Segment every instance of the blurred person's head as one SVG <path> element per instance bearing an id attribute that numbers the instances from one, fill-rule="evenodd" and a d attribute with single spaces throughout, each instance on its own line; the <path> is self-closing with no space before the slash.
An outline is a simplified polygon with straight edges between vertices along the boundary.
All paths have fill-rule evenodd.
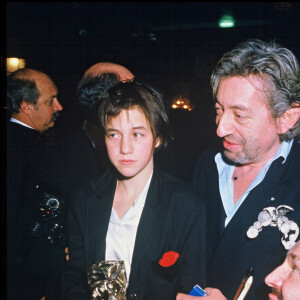
<path id="1" fill-rule="evenodd" d="M 63 107 L 58 100 L 58 90 L 54 83 L 49 76 L 42 72 L 31 69 L 23 68 L 11 73 L 7 78 L 7 109 L 10 116 L 26 124 L 41 133 L 54 126 L 55 121 Z"/>
<path id="2" fill-rule="evenodd" d="M 97 113 L 100 104 L 102 99 L 106 96 L 106 91 L 111 87 L 115 85 L 121 81 L 133 80 L 134 76 L 129 70 L 122 66 L 114 63 L 106 62 L 101 62 L 93 65 L 85 71 L 83 76 L 78 85 L 77 92 L 79 103 L 83 109 L 85 114 L 85 118 L 93 123 L 96 123 Z"/>
<path id="3" fill-rule="evenodd" d="M 288 251 L 286 258 L 282 265 L 281 265 L 268 275 L 265 279 L 265 283 L 272 288 L 272 293 L 269 294 L 269 299 L 274 300 L 293 300 L 300 299 L 300 241 L 298 241 L 294 247 Z"/>
<path id="4" fill-rule="evenodd" d="M 115 63 L 109 62 L 100 62 L 93 65 L 85 71 L 84 76 L 90 75 L 92 76 L 96 76 L 105 73 L 110 73 L 114 74 L 118 76 L 120 81 L 122 81 L 133 80 L 134 76 L 128 69 L 121 65 Z"/>

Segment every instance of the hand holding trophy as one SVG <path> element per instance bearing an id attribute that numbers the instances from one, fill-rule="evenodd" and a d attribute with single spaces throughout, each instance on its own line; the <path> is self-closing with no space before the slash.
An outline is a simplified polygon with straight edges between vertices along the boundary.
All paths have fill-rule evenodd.
<path id="1" fill-rule="evenodd" d="M 91 300 L 98 300 L 102 299 L 109 300 L 126 300 L 126 294 L 127 280 L 125 268 L 124 261 L 116 260 L 108 260 L 106 261 L 102 261 L 92 265 L 87 271 L 88 281 L 90 288 L 92 293 Z"/>

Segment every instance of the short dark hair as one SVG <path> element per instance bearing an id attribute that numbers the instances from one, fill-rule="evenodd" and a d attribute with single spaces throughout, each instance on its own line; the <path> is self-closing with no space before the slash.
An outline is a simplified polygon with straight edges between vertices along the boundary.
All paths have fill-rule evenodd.
<path id="1" fill-rule="evenodd" d="M 130 109 L 136 107 L 140 108 L 144 113 L 148 121 L 155 140 L 160 138 L 160 147 L 166 147 L 169 139 L 170 139 L 170 129 L 169 120 L 164 102 L 160 93 L 148 85 L 135 81 L 131 82 L 122 82 L 108 90 L 108 96 L 102 102 L 99 108 L 98 115 L 100 124 L 106 132 L 106 129 L 108 118 L 119 115 L 121 111 Z"/>
<path id="2" fill-rule="evenodd" d="M 40 93 L 34 80 L 30 80 L 29 77 L 30 77 L 29 70 L 25 68 L 22 68 L 8 75 L 7 80 L 6 88 L 7 106 L 7 111 L 9 115 L 16 114 L 20 112 L 21 106 L 22 101 L 33 104 L 36 107 Z"/>
<path id="3" fill-rule="evenodd" d="M 211 85 L 215 99 L 220 82 L 223 78 L 235 76 L 241 76 L 248 77 L 253 74 L 260 77 L 267 89 L 263 91 L 265 96 L 266 103 L 269 107 L 274 118 L 281 116 L 286 111 L 295 105 L 295 103 L 300 104 L 300 74 L 299 65 L 296 57 L 292 52 L 273 41 L 269 42 L 262 41 L 257 39 L 245 41 L 239 44 L 231 51 L 223 55 L 217 64 L 211 76 Z M 294 127 L 284 134 L 280 135 L 280 140 L 290 140 L 300 135 L 300 119 L 294 126 Z"/>

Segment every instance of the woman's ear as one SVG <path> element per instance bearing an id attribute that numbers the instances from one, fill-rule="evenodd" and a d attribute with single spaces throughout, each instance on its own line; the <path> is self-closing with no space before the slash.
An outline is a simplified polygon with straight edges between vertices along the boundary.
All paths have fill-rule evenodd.
<path id="1" fill-rule="evenodd" d="M 300 108 L 299 104 L 294 104 L 295 106 L 290 108 L 279 117 L 276 119 L 277 129 L 278 134 L 283 134 L 287 132 L 289 130 L 294 127 L 295 123 L 296 124 L 300 117 Z"/>

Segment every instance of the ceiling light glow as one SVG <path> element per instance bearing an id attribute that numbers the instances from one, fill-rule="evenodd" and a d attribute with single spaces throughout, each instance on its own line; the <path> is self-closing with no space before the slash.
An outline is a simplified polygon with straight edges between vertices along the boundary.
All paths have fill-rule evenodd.
<path id="1" fill-rule="evenodd" d="M 225 13 L 225 15 L 224 13 L 220 19 L 218 24 L 220 28 L 230 28 L 235 27 L 235 20 L 232 15 L 231 13 Z"/>

